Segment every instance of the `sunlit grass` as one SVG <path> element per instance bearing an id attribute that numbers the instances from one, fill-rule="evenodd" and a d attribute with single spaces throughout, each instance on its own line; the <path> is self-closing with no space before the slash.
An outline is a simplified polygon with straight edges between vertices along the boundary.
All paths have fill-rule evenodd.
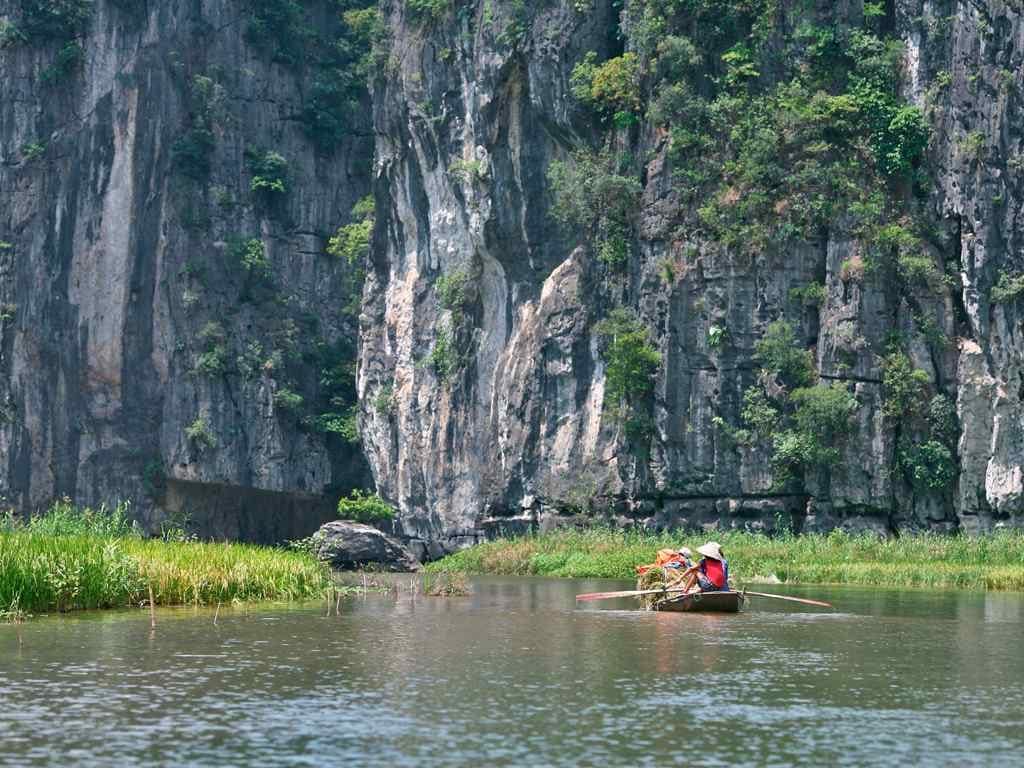
<path id="1" fill-rule="evenodd" d="M 1002 590 L 1024 590 L 1024 533 L 1000 532 L 984 537 L 921 535 L 884 539 L 871 534 L 852 535 L 837 531 L 830 534 L 775 537 L 737 532 L 716 532 L 708 536 L 720 542 L 728 559 L 732 581 L 740 583 L 775 580 L 792 583 L 820 583 Z M 513 539 L 503 539 L 481 544 L 455 554 L 429 566 L 431 570 L 514 575 L 540 575 L 581 578 L 634 578 L 634 565 L 653 561 L 658 549 L 685 545 L 694 549 L 707 539 L 691 535 L 658 534 L 600 529 L 582 531 L 564 530 Z"/>
<path id="2" fill-rule="evenodd" d="M 49 513 L 25 524 L 9 519 L 0 523 L 0 619 L 54 611 L 147 605 L 151 589 L 155 605 L 211 604 L 248 601 L 313 599 L 326 593 L 331 584 L 329 570 L 307 553 L 248 545 L 143 539 L 125 518 L 124 509 L 76 510 L 60 503 Z"/>
<path id="3" fill-rule="evenodd" d="M 147 603 L 151 587 L 156 605 L 211 604 L 244 601 L 309 599 L 323 595 L 330 586 L 330 577 L 324 566 L 307 554 L 247 545 L 165 541 L 134 538 L 102 538 L 88 535 L 56 536 L 23 532 L 0 532 L 0 609 L 13 614 L 131 606 Z"/>

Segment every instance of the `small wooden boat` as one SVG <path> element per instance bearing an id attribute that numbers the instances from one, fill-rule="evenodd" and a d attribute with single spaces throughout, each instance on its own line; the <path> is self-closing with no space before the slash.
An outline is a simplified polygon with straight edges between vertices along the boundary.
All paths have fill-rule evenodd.
<path id="1" fill-rule="evenodd" d="M 652 610 L 679 612 L 738 612 L 745 602 L 746 598 L 743 593 L 735 591 L 727 591 L 723 592 L 706 592 L 684 595 L 656 602 L 653 606 Z"/>

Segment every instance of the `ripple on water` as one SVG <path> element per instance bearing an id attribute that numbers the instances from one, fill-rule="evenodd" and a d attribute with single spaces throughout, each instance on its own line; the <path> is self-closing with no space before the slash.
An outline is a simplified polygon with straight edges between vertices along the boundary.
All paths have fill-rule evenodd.
<path id="1" fill-rule="evenodd" d="M 888 603 L 857 596 L 873 613 L 758 610 L 730 617 L 574 609 L 573 583 L 515 579 L 490 585 L 470 601 L 372 599 L 353 603 L 337 618 L 315 610 L 221 611 L 217 627 L 207 613 L 177 614 L 150 631 L 146 614 L 32 623 L 22 626 L 23 647 L 8 628 L 0 628 L 0 722 L 5 758 L 20 766 L 75 762 L 92 765 L 169 764 L 382 765 L 661 765 L 678 760 L 714 765 L 1007 764 L 1024 749 L 1024 668 L 1013 602 L 997 604 L 999 621 L 987 621 L 976 602 L 930 594 L 920 616 L 906 615 L 907 598 L 900 596 L 900 614 L 878 613 Z"/>

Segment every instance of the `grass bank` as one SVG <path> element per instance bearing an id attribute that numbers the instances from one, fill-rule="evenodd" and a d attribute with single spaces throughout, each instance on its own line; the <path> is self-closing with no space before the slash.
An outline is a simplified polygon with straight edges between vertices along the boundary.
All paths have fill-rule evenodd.
<path id="1" fill-rule="evenodd" d="M 156 605 L 211 604 L 245 601 L 310 599 L 322 596 L 331 585 L 329 571 L 309 554 L 257 546 L 143 538 L 127 518 L 124 507 L 108 510 L 77 509 L 62 501 L 46 514 L 24 524 L 9 517 L 0 522 L 0 618 L 15 619 L 28 614 L 73 610 L 148 605 L 150 588 Z"/>
<path id="2" fill-rule="evenodd" d="M 886 540 L 870 534 L 850 535 L 839 531 L 828 534 L 775 537 L 738 532 L 716 532 L 711 536 L 721 544 L 730 566 L 730 575 L 735 584 L 775 581 L 794 583 L 845 584 L 998 590 L 1024 590 L 1024 533 L 1000 532 L 984 537 L 921 535 Z M 690 535 L 657 534 L 599 529 L 582 531 L 564 530 L 513 539 L 501 539 L 475 546 L 431 564 L 428 570 L 483 574 L 538 575 L 582 578 L 634 578 L 634 565 L 653 561 L 658 549 L 685 545 L 695 550 L 705 539 Z"/>

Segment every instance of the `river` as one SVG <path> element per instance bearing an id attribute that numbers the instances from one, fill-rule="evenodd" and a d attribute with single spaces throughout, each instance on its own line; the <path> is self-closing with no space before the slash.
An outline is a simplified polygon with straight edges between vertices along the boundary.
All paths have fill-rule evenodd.
<path id="1" fill-rule="evenodd" d="M 160 610 L 154 631 L 146 611 L 95 613 L 42 618 L 0 628 L 0 765 L 377 765 L 381 766 L 496 765 L 1024 765 L 1024 595 L 827 588 L 771 588 L 833 601 L 835 612 L 759 598 L 737 615 L 642 613 L 625 601 L 575 607 L 575 593 L 623 587 L 619 581 L 479 578 L 469 598 L 436 598 L 374 595 L 343 600 L 338 615 L 323 605 Z"/>

